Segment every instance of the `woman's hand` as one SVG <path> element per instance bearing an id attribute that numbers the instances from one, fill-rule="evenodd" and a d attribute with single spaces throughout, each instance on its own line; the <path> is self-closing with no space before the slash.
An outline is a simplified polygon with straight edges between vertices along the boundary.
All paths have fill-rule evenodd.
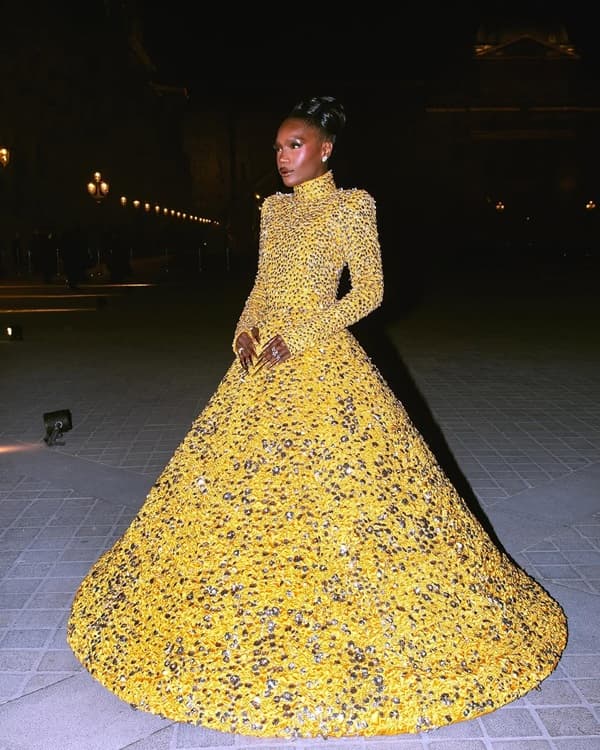
<path id="1" fill-rule="evenodd" d="M 256 364 L 256 368 L 259 369 L 265 366 L 269 368 L 286 361 L 291 355 L 289 350 L 284 340 L 280 334 L 275 334 L 266 344 L 259 354 Z"/>
<path id="2" fill-rule="evenodd" d="M 251 335 L 244 331 L 236 338 L 236 350 L 241 365 L 246 372 L 256 356 L 256 351 L 255 344 L 260 342 L 259 330 L 256 326 L 251 329 Z"/>

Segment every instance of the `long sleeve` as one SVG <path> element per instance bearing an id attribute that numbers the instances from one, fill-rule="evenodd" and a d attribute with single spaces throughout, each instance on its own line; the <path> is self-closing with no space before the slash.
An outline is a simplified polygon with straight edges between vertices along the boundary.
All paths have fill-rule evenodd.
<path id="1" fill-rule="evenodd" d="M 236 326 L 232 343 L 232 347 L 236 355 L 236 341 L 241 332 L 245 331 L 249 333 L 254 326 L 260 329 L 264 317 L 266 306 L 266 289 L 265 274 L 264 251 L 264 237 L 266 222 L 266 212 L 268 209 L 268 200 L 264 202 L 261 214 L 258 260 L 258 269 L 252 289 L 246 301 Z"/>
<path id="2" fill-rule="evenodd" d="M 345 261 L 350 274 L 351 288 L 342 298 L 336 300 L 326 308 L 318 311 L 299 325 L 281 331 L 282 335 L 292 355 L 297 354 L 309 347 L 327 341 L 330 336 L 357 322 L 381 305 L 384 287 L 381 254 L 377 225 L 375 201 L 370 194 L 362 190 L 357 190 L 349 193 L 342 212 L 343 228 L 342 234 L 345 244 Z"/>

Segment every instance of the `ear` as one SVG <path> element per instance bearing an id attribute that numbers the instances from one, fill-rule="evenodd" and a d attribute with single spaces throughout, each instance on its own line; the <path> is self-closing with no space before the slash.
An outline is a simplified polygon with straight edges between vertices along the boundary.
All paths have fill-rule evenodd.
<path id="1" fill-rule="evenodd" d="M 322 160 L 327 161 L 331 156 L 333 148 L 333 143 L 330 141 L 323 141 L 321 148 L 321 156 Z"/>

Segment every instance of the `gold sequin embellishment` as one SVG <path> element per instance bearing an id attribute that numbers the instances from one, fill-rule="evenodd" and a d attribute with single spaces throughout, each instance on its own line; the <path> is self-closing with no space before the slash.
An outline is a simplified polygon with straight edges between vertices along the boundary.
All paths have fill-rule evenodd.
<path id="1" fill-rule="evenodd" d="M 244 372 L 236 358 L 163 471 L 127 531 L 93 566 L 74 597 L 67 638 L 76 656 L 95 678 L 130 705 L 174 720 L 245 735 L 295 738 L 416 733 L 485 714 L 524 695 L 554 671 L 567 639 L 563 609 L 539 585 L 496 548 L 441 469 L 404 409 L 348 328 L 382 303 L 383 280 L 374 201 L 366 191 L 337 189 L 331 171 L 286 193 L 271 195 L 262 206 L 258 273 L 234 334 L 259 326 L 262 341 L 281 332 L 293 356 L 275 368 Z M 351 290 L 338 300 L 339 277 L 346 265 L 351 276 Z"/>

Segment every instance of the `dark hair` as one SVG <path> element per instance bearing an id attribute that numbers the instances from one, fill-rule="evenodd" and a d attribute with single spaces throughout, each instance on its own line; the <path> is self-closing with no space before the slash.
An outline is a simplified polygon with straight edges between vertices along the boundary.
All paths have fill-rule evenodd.
<path id="1" fill-rule="evenodd" d="M 288 118 L 298 118 L 316 127 L 334 144 L 337 136 L 344 127 L 346 122 L 346 115 L 343 105 L 333 97 L 329 96 L 321 96 L 304 99 L 296 103 L 288 115 Z"/>

